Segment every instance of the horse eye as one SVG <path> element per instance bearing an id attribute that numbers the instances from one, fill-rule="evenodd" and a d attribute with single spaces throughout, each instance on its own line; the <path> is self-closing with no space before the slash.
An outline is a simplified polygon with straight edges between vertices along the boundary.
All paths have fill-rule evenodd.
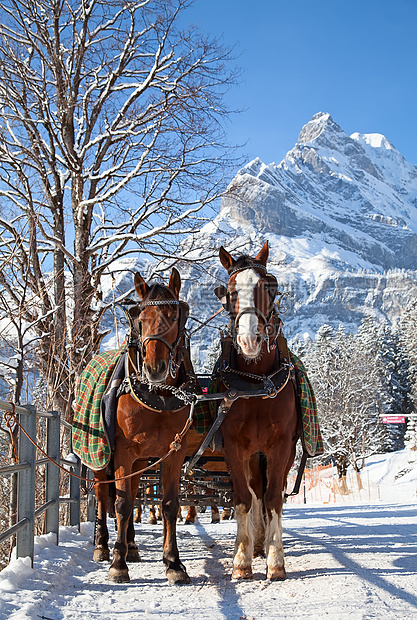
<path id="1" fill-rule="evenodd" d="M 267 291 L 269 289 L 269 285 L 268 283 L 264 283 L 263 288 L 263 290 Z"/>

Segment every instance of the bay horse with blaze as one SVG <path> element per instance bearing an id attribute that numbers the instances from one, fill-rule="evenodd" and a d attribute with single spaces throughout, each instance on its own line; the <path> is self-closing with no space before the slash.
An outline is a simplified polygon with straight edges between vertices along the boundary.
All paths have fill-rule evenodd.
<path id="1" fill-rule="evenodd" d="M 220 262 L 229 274 L 228 288 L 219 286 L 216 292 L 229 313 L 231 334 L 228 356 L 224 354 L 219 370 L 219 379 L 226 388 L 238 384 L 243 391 L 272 385 L 270 397 L 239 398 L 232 402 L 220 428 L 223 436 L 223 453 L 229 466 L 233 483 L 235 514 L 237 525 L 232 578 L 252 578 L 252 558 L 257 555 L 266 555 L 267 578 L 273 580 L 285 580 L 285 573 L 281 518 L 287 475 L 295 457 L 296 443 L 300 433 L 296 395 L 292 379 L 293 371 L 274 301 L 277 291 L 277 280 L 268 273 L 266 266 L 269 254 L 267 241 L 255 258 L 244 254 L 235 260 L 222 246 L 219 251 Z"/>

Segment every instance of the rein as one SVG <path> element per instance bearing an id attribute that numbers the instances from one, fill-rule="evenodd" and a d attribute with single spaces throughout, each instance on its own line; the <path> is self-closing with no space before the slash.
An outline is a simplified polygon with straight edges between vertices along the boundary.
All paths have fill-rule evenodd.
<path id="1" fill-rule="evenodd" d="M 65 467 L 50 457 L 32 438 L 21 425 L 16 417 L 15 408 L 15 404 L 11 402 L 13 408 L 13 412 L 4 412 L 4 418 L 8 427 L 10 427 L 15 424 L 42 455 L 64 472 L 81 481 L 88 482 L 94 486 L 97 484 L 109 484 L 121 480 L 128 479 L 141 474 L 152 469 L 159 464 L 168 458 L 172 453 L 181 449 L 182 440 L 187 433 L 192 424 L 194 407 L 194 402 L 191 404 L 189 416 L 181 432 L 175 435 L 168 452 L 158 460 L 141 470 L 137 471 L 125 476 L 104 481 L 92 480 L 76 474 L 70 471 Z"/>

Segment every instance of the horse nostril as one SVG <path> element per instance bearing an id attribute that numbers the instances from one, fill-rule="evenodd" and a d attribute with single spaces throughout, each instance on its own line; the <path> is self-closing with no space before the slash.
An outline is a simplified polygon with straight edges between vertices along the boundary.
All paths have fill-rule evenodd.
<path id="1" fill-rule="evenodd" d="M 160 374 L 162 374 L 166 372 L 167 365 L 165 361 L 163 360 L 161 360 L 159 364 L 159 370 Z"/>
<path id="2" fill-rule="evenodd" d="M 257 344 L 260 344 L 261 340 L 261 335 L 258 333 L 256 336 L 256 340 Z"/>

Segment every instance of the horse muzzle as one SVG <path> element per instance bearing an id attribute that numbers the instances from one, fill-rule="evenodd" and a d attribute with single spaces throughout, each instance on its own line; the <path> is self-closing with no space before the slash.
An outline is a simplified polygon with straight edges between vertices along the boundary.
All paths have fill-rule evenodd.
<path id="1" fill-rule="evenodd" d="M 236 340 L 237 343 L 242 353 L 246 358 L 250 359 L 254 359 L 258 357 L 261 351 L 262 345 L 262 338 L 259 333 L 252 335 L 242 335 L 238 334 Z"/>
<path id="2" fill-rule="evenodd" d="M 143 363 L 142 370 L 145 377 L 150 383 L 164 383 L 168 376 L 169 370 L 169 366 L 165 360 L 160 360 L 152 364 Z"/>

